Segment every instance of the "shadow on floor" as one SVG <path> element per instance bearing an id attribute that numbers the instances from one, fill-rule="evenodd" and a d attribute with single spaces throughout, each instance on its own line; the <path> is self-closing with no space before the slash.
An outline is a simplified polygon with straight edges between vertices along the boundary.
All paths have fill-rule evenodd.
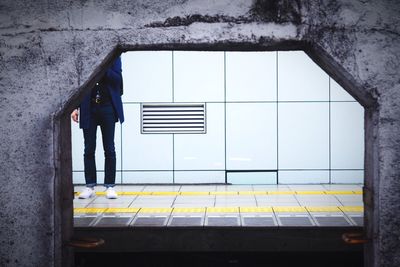
<path id="1" fill-rule="evenodd" d="M 274 253 L 268 252 L 236 252 L 232 253 L 224 252 L 202 253 L 203 252 L 177 253 L 160 252 L 158 253 L 75 253 L 75 266 L 79 267 L 122 266 L 120 267 L 157 266 L 170 267 L 183 266 L 195 267 L 214 266 L 247 266 L 245 267 L 260 266 L 276 267 L 287 266 L 315 266 L 334 267 L 338 266 L 345 267 L 363 267 L 363 252 L 356 252 L 288 252 L 282 253 L 278 252 Z"/>

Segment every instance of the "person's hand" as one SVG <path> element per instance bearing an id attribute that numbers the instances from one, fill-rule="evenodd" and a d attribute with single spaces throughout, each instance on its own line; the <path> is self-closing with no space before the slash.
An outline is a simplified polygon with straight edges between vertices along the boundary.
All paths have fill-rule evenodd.
<path id="1" fill-rule="evenodd" d="M 79 122 L 78 117 L 79 119 L 79 113 L 78 109 L 76 109 L 71 113 L 71 117 L 73 121 L 78 123 Z"/>

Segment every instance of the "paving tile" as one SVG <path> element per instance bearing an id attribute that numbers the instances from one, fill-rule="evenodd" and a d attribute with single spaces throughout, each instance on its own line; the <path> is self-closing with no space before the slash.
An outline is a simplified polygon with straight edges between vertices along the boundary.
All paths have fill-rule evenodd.
<path id="1" fill-rule="evenodd" d="M 341 201 L 340 204 L 341 202 L 341 206 L 363 206 L 363 202 L 357 201 Z"/>
<path id="2" fill-rule="evenodd" d="M 358 190 L 356 191 L 362 190 L 362 185 L 358 184 L 324 184 L 323 186 L 326 190 L 337 191 L 349 191 Z"/>
<path id="3" fill-rule="evenodd" d="M 96 227 L 127 227 L 131 221 L 132 219 L 133 218 L 129 216 L 117 217 L 104 217 L 104 216 L 96 222 L 93 226 Z"/>
<path id="4" fill-rule="evenodd" d="M 144 187 L 143 192 L 149 191 L 152 192 L 171 192 L 175 191 L 176 192 L 180 191 L 181 186 L 179 185 L 165 185 L 161 186 L 155 185 L 147 185 L 149 186 L 145 186 L 145 189 Z"/>
<path id="5" fill-rule="evenodd" d="M 175 203 L 189 203 L 206 202 L 214 202 L 215 200 L 215 196 L 177 196 L 175 200 Z"/>
<path id="6" fill-rule="evenodd" d="M 119 192 L 141 192 L 146 187 L 142 185 L 116 185 L 115 188 L 116 191 Z"/>
<path id="7" fill-rule="evenodd" d="M 131 203 L 125 202 L 121 202 L 123 203 L 97 203 L 89 204 L 85 207 L 88 208 L 128 208 L 130 204 Z"/>
<path id="8" fill-rule="evenodd" d="M 249 206 L 256 206 L 256 202 L 254 201 L 242 201 L 244 202 L 236 201 L 218 201 L 215 203 L 215 207 L 232 207 Z"/>
<path id="9" fill-rule="evenodd" d="M 300 201 L 300 206 L 313 207 L 325 206 L 334 207 L 342 206 L 340 202 L 338 201 L 319 202 L 313 201 Z"/>
<path id="10" fill-rule="evenodd" d="M 131 226 L 136 227 L 160 227 L 165 226 L 167 222 L 168 216 L 138 216 L 132 221 Z"/>
<path id="11" fill-rule="evenodd" d="M 135 201 L 173 201 L 175 200 L 177 196 L 159 196 L 145 195 L 143 196 L 141 195 L 136 197 Z"/>
<path id="12" fill-rule="evenodd" d="M 234 216 L 239 216 L 239 207 L 207 207 L 206 214 L 208 216 L 223 216 L 227 215 Z"/>
<path id="13" fill-rule="evenodd" d="M 198 202 L 200 203 L 174 203 L 172 206 L 172 207 L 177 208 L 189 208 L 194 207 L 192 208 L 209 207 L 213 207 L 214 205 L 214 203 L 210 203 L 210 205 L 205 205 L 209 203 L 202 203 Z"/>
<path id="14" fill-rule="evenodd" d="M 257 201 L 263 201 L 280 202 L 297 202 L 297 200 L 294 195 L 257 195 L 255 196 Z"/>
<path id="15" fill-rule="evenodd" d="M 284 216 L 282 215 L 278 216 L 278 221 L 280 226 L 313 226 L 314 224 L 313 220 L 308 216 L 302 215 L 290 215 Z"/>
<path id="16" fill-rule="evenodd" d="M 295 195 L 295 197 L 299 202 L 304 201 L 314 201 L 317 203 L 322 202 L 337 201 L 337 199 L 332 195 Z"/>
<path id="17" fill-rule="evenodd" d="M 84 208 L 91 203 L 86 203 L 74 202 L 73 207 L 76 208 Z"/>
<path id="18" fill-rule="evenodd" d="M 138 203 L 134 202 L 129 205 L 129 207 L 135 208 L 134 207 L 140 208 L 144 208 L 148 207 L 155 208 L 159 207 L 162 208 L 168 208 L 172 207 L 172 202 L 140 202 Z"/>
<path id="19" fill-rule="evenodd" d="M 264 206 L 300 206 L 300 205 L 297 201 L 293 202 L 289 202 L 273 201 L 257 201 L 257 206 L 261 207 Z"/>
<path id="20" fill-rule="evenodd" d="M 363 200 L 363 199 L 362 195 L 334 195 L 339 201 L 344 202 L 362 202 Z"/>
<path id="21" fill-rule="evenodd" d="M 103 204 L 112 203 L 131 203 L 136 198 L 132 197 L 123 197 L 121 196 L 116 199 L 107 199 L 107 198 L 103 196 L 98 196 L 100 197 L 96 197 L 96 199 L 90 204 L 105 203 Z"/>
<path id="22" fill-rule="evenodd" d="M 247 215 L 241 217 L 242 221 L 242 226 L 249 227 L 259 227 L 272 226 L 276 226 L 278 225 L 274 216 L 247 216 Z"/>
<path id="23" fill-rule="evenodd" d="M 290 190 L 288 186 L 286 185 L 253 185 L 253 191 L 288 191 Z"/>
<path id="24" fill-rule="evenodd" d="M 77 216 L 79 217 L 74 217 L 73 223 L 74 225 L 74 227 L 89 227 L 94 221 L 97 217 L 91 216 Z"/>
<path id="25" fill-rule="evenodd" d="M 217 185 L 216 191 L 252 191 L 253 189 L 252 185 Z"/>
<path id="26" fill-rule="evenodd" d="M 320 226 L 337 227 L 346 226 L 350 226 L 353 224 L 343 215 L 333 215 L 329 214 L 327 215 L 317 215 L 313 216 L 315 222 Z"/>
<path id="27" fill-rule="evenodd" d="M 181 192 L 191 192 L 195 191 L 204 192 L 216 191 L 216 185 L 182 185 L 180 189 Z"/>
<path id="28" fill-rule="evenodd" d="M 208 216 L 210 217 L 206 217 L 205 224 L 205 226 L 240 226 L 240 222 L 241 223 L 238 216 Z"/>
<path id="29" fill-rule="evenodd" d="M 316 185 L 312 184 L 314 185 L 288 185 L 289 189 L 293 191 L 323 191 L 327 189 L 324 186 L 320 185 Z"/>
<path id="30" fill-rule="evenodd" d="M 170 216 L 170 218 L 168 222 L 168 226 L 175 227 L 194 226 L 203 226 L 204 222 L 204 218 L 201 216 Z"/>

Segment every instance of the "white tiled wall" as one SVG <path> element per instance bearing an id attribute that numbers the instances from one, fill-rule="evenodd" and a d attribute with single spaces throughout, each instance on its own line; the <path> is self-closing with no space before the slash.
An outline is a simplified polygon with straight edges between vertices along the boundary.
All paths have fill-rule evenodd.
<path id="1" fill-rule="evenodd" d="M 225 170 L 225 152 L 224 129 L 224 104 L 220 103 L 208 103 L 206 107 L 207 111 L 207 127 L 206 134 L 174 134 L 174 170 Z"/>
<path id="2" fill-rule="evenodd" d="M 291 52 L 278 52 L 278 101 L 329 101 L 329 76 L 302 51 L 293 51 Z"/>
<path id="3" fill-rule="evenodd" d="M 224 183 L 247 184 L 296 183 L 363 183 L 363 157 L 364 149 L 363 108 L 337 83 L 332 79 L 302 51 L 275 52 L 210 52 L 176 51 L 138 51 L 122 54 L 124 86 L 123 100 L 126 122 L 116 127 L 117 183 Z M 148 102 L 206 102 L 206 134 L 140 134 L 140 104 Z M 83 164 L 83 134 L 74 122 L 72 128 L 72 148 L 74 183 L 84 183 Z M 96 164 L 98 168 L 98 182 L 103 183 L 104 159 L 99 129 Z"/>
<path id="4" fill-rule="evenodd" d="M 123 106 L 126 118 L 124 123 L 122 132 L 123 138 L 123 147 L 122 152 L 123 166 L 124 170 L 135 171 L 139 171 L 144 170 L 148 171 L 165 170 L 172 170 L 173 166 L 173 156 L 172 152 L 173 146 L 173 134 L 141 134 L 140 111 L 140 104 L 127 104 Z"/>
<path id="5" fill-rule="evenodd" d="M 140 52 L 123 53 L 122 57 L 123 71 L 122 69 L 124 90 L 123 100 L 125 103 L 130 102 L 172 102 L 172 51 L 142 51 Z"/>
<path id="6" fill-rule="evenodd" d="M 174 102 L 197 102 L 224 101 L 224 52 L 200 52 L 176 51 L 174 54 Z"/>
<path id="7" fill-rule="evenodd" d="M 307 103 L 278 103 L 278 140 L 279 154 L 278 158 L 279 164 L 279 169 L 329 169 L 329 102 Z"/>
<path id="8" fill-rule="evenodd" d="M 261 53 L 257 52 L 228 52 L 226 59 L 226 102 L 237 101 L 276 101 L 277 97 L 277 64 L 277 52 L 265 52 Z"/>
<path id="9" fill-rule="evenodd" d="M 226 108 L 226 141 L 227 147 L 226 152 L 227 170 L 270 170 L 277 169 L 277 103 L 227 103 Z"/>

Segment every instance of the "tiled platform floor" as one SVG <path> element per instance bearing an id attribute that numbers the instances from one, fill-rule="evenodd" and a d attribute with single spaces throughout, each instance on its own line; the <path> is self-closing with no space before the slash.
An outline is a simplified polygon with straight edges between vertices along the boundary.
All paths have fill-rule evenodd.
<path id="1" fill-rule="evenodd" d="M 131 185 L 115 186 L 119 194 L 119 199 L 112 200 L 106 199 L 104 195 L 104 187 L 96 187 L 97 197 L 85 200 L 77 199 L 77 193 L 74 202 L 74 222 L 76 227 L 173 227 L 234 226 L 251 227 L 258 226 L 262 227 L 293 226 L 363 226 L 362 184 L 338 184 L 332 185 L 320 184 L 318 185 L 173 185 L 169 186 L 151 185 Z M 79 192 L 85 187 L 81 186 L 75 186 L 75 192 Z"/>

